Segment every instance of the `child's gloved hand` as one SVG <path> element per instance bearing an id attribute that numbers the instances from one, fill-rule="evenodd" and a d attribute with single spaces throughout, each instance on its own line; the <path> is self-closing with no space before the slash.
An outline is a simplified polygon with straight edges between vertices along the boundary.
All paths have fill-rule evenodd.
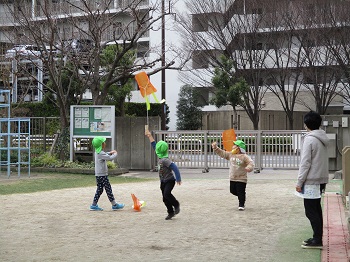
<path id="1" fill-rule="evenodd" d="M 212 144 L 212 148 L 214 151 L 217 147 L 218 149 L 217 142 L 213 142 Z"/>

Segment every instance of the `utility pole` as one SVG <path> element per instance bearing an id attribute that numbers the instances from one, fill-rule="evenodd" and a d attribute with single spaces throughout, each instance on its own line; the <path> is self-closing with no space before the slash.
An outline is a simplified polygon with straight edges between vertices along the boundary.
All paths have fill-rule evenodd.
<path id="1" fill-rule="evenodd" d="M 165 79 L 165 30 L 165 0 L 162 0 L 161 11 L 162 15 L 161 24 L 161 47 L 162 51 L 161 64 L 162 68 L 161 73 L 161 98 L 166 100 L 166 96 Z M 163 104 L 162 102 L 161 122 L 161 130 L 166 130 L 166 102 L 164 102 Z"/>

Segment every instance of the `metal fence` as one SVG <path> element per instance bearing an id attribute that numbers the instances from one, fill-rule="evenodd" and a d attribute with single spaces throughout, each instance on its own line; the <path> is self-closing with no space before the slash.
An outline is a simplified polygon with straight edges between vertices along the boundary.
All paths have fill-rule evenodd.
<path id="1" fill-rule="evenodd" d="M 259 171 L 264 168 L 289 169 L 297 169 L 300 159 L 300 140 L 303 131 L 244 131 L 236 130 L 237 139 L 241 139 L 246 143 L 247 149 L 247 154 L 251 156 L 255 163 L 255 170 Z M 216 141 L 222 149 L 222 131 L 154 131 L 156 141 L 163 140 L 169 144 L 169 157 L 181 168 L 201 168 L 204 172 L 212 168 L 228 168 L 230 162 L 221 158 L 216 155 L 211 148 L 211 143 Z"/>
<path id="2" fill-rule="evenodd" d="M 300 142 L 303 131 L 276 131 L 256 130 L 248 131 L 236 130 L 237 139 L 243 140 L 246 144 L 248 153 L 254 161 L 256 170 L 260 170 L 265 168 L 286 169 L 297 169 L 300 161 Z M 228 168 L 230 162 L 217 156 L 211 148 L 211 143 L 216 141 L 222 149 L 222 130 L 214 131 L 202 130 L 200 131 L 153 131 L 156 141 L 163 140 L 169 144 L 169 157 L 181 168 L 196 168 L 206 171 L 211 168 Z M 31 149 L 50 150 L 59 126 L 59 118 L 52 117 L 39 118 L 31 118 L 31 138 L 30 136 Z M 76 141 L 76 151 L 83 150 L 88 150 L 87 146 L 78 144 L 82 141 Z M 151 166 L 155 166 L 155 158 L 153 158 Z"/>
<path id="3" fill-rule="evenodd" d="M 59 131 L 60 125 L 60 119 L 56 117 L 32 117 L 31 120 L 30 141 L 32 149 L 44 150 L 45 151 L 49 150 L 51 147 L 55 138 L 55 134 Z"/>
<path id="4" fill-rule="evenodd" d="M 12 138 L 11 142 L 12 146 L 17 146 L 28 147 L 30 142 L 31 150 L 46 151 L 50 149 L 53 143 L 55 136 L 60 128 L 59 118 L 55 117 L 33 117 L 29 118 L 30 122 L 29 128 L 23 124 L 18 131 L 13 131 L 19 129 L 17 124 L 15 121 L 11 126 L 11 133 L 14 133 L 10 137 Z M 16 132 L 20 133 L 18 136 Z M 0 134 L 2 131 L 0 129 Z"/>

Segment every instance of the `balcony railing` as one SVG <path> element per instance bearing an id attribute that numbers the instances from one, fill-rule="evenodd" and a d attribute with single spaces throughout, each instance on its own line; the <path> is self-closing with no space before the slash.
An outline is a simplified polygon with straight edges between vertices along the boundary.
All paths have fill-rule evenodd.
<path id="1" fill-rule="evenodd" d="M 91 1 L 86 5 L 80 1 L 67 1 L 55 3 L 51 4 L 50 10 L 46 10 L 52 15 L 78 14 L 89 12 L 93 12 L 99 10 L 113 10 L 117 11 L 121 9 L 124 9 L 136 3 L 140 9 L 141 8 L 149 5 L 149 0 L 143 0 L 139 2 L 134 0 L 117 0 L 113 1 L 107 0 L 109 1 Z M 37 6 L 36 11 L 36 16 L 43 16 L 45 12 L 41 6 Z"/>
<path id="2" fill-rule="evenodd" d="M 137 4 L 138 9 L 147 8 L 149 4 L 149 0 L 142 0 L 138 1 L 132 0 L 113 0 L 115 1 L 105 0 L 97 1 L 93 0 L 87 1 L 87 5 L 81 1 L 73 0 L 68 1 L 59 1 L 55 2 L 45 3 L 45 5 L 40 5 L 40 2 L 33 8 L 32 2 L 23 3 L 19 6 L 15 6 L 15 4 L 10 4 L 10 6 L 6 6 L 0 3 L 0 26 L 14 24 L 16 20 L 22 17 L 27 19 L 30 18 L 45 17 L 45 14 L 49 14 L 52 16 L 65 15 L 69 14 L 74 15 L 85 14 L 99 10 L 108 10 L 112 11 L 117 12 Z M 7 9 L 13 11 L 4 11 Z"/>
<path id="3" fill-rule="evenodd" d="M 10 14 L 10 12 L 0 12 L 0 25 L 10 25 L 14 24 L 15 20 L 13 16 L 13 15 Z"/>

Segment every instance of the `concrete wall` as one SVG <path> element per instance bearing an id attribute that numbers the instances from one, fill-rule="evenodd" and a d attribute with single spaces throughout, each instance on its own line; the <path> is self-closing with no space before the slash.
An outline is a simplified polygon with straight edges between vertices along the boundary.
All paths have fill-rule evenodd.
<path id="1" fill-rule="evenodd" d="M 324 115 L 323 118 L 324 124 L 323 128 L 327 133 L 336 135 L 336 139 L 334 144 L 336 151 L 336 158 L 330 160 L 330 170 L 342 170 L 342 151 L 344 147 L 350 145 L 350 115 Z M 348 125 L 346 127 L 346 121 L 348 121 Z"/>
<path id="2" fill-rule="evenodd" d="M 220 111 L 202 112 L 202 130 L 224 130 L 229 129 L 233 127 L 233 111 L 232 110 L 228 111 Z M 259 130 L 288 130 L 288 120 L 286 115 L 284 111 L 279 111 L 262 110 L 260 113 Z M 240 110 L 236 113 L 238 114 L 237 118 L 238 130 L 253 130 L 253 124 L 248 116 L 244 110 Z M 305 112 L 294 112 L 294 130 L 303 130 L 303 117 L 305 114 Z"/>
<path id="3" fill-rule="evenodd" d="M 343 155 L 342 160 L 342 170 L 343 188 L 343 197 L 346 198 L 350 193 L 350 146 L 345 146 L 342 151 Z M 346 200 L 345 198 L 344 200 Z"/>
<path id="4" fill-rule="evenodd" d="M 119 152 L 117 161 L 120 166 L 127 169 L 144 170 L 151 169 L 155 158 L 154 152 L 150 145 L 148 138 L 144 136 L 144 127 L 147 123 L 146 117 L 116 117 L 116 144 L 114 147 Z M 342 170 L 342 149 L 346 146 L 350 145 L 350 115 L 327 115 L 323 117 L 323 129 L 329 134 L 335 134 L 335 138 L 330 146 L 335 150 L 334 157 L 330 158 L 330 170 Z M 285 130 L 285 114 L 282 112 L 274 112 L 264 111 L 261 115 L 261 130 Z M 205 112 L 209 121 L 209 128 L 203 128 L 203 130 L 223 130 L 231 128 L 230 119 L 232 112 L 226 111 L 220 112 L 217 111 L 213 112 Z M 240 118 L 240 130 L 249 130 L 253 128 L 249 125 L 250 121 L 243 112 L 239 112 Z M 160 130 L 161 120 L 159 117 L 149 117 L 149 131 Z M 303 130 L 303 117 L 305 113 L 300 112 L 296 112 L 295 117 L 297 126 L 296 130 Z M 346 128 L 346 121 L 348 121 L 348 125 Z"/>
<path id="5" fill-rule="evenodd" d="M 116 144 L 114 147 L 118 152 L 118 156 L 117 161 L 121 168 L 131 169 L 146 170 L 151 168 L 151 159 L 155 153 L 151 149 L 149 139 L 145 135 L 145 126 L 147 123 L 147 118 L 143 117 L 116 117 L 116 138 L 115 140 Z M 158 117 L 149 117 L 148 121 L 149 129 L 150 131 L 155 130 L 159 130 L 161 126 L 161 119 Z"/>

